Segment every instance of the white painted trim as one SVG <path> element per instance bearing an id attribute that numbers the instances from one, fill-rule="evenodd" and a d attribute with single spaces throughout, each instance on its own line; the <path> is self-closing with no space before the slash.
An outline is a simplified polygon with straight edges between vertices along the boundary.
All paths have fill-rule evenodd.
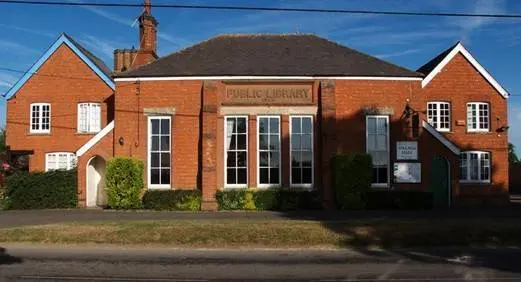
<path id="1" fill-rule="evenodd" d="M 30 133 L 39 134 L 47 134 L 51 132 L 52 114 L 52 108 L 50 103 L 32 103 L 31 105 L 30 103 L 29 116 L 30 114 L 29 120 L 30 118 L 29 126 L 30 124 L 29 131 Z M 44 127 L 43 126 L 43 106 L 49 106 L 49 129 L 45 130 L 43 129 L 37 129 L 32 129 L 33 123 L 33 106 L 38 106 L 38 123 L 40 126 L 40 128 Z"/>
<path id="2" fill-rule="evenodd" d="M 158 115 L 154 116 L 148 116 L 147 119 L 147 181 L 147 190 L 170 190 L 172 186 L 174 174 L 173 173 L 173 164 L 172 159 L 174 159 L 172 149 L 173 139 L 172 124 L 172 120 L 170 115 Z M 160 120 L 167 119 L 169 122 L 169 138 L 170 142 L 169 146 L 170 162 L 170 184 L 151 184 L 151 152 L 152 142 L 150 142 L 152 135 L 152 130 L 151 121 L 154 119 Z M 159 149 L 161 145 L 161 137 L 159 140 Z M 158 127 L 161 128 L 161 121 Z M 160 151 L 160 154 L 164 152 L 166 151 Z M 161 164 L 159 169 L 162 169 Z"/>
<path id="3" fill-rule="evenodd" d="M 318 111 L 318 106 L 286 106 L 288 107 L 280 106 L 222 106 L 219 110 L 220 115 L 224 116 L 227 115 L 316 115 Z"/>
<path id="4" fill-rule="evenodd" d="M 461 43 L 458 43 L 446 57 L 425 77 L 422 82 L 422 88 L 428 85 L 433 78 L 460 52 L 478 71 L 504 98 L 508 98 L 509 94 L 486 70 L 465 48 Z"/>
<path id="5" fill-rule="evenodd" d="M 366 153 L 369 153 L 368 146 L 368 132 L 367 128 L 368 124 L 368 119 L 371 118 L 385 118 L 387 123 L 387 144 L 388 158 L 387 171 L 388 169 L 387 176 L 387 182 L 386 184 L 380 183 L 372 183 L 371 186 L 373 188 L 388 189 L 391 187 L 390 184 L 391 171 L 390 170 L 391 166 L 391 162 L 390 133 L 390 127 L 389 116 L 387 115 L 366 115 L 365 127 L 366 141 Z M 377 128 L 377 121 L 375 125 Z"/>
<path id="6" fill-rule="evenodd" d="M 86 143 L 79 149 L 78 149 L 76 153 L 77 157 L 81 157 L 84 154 L 96 144 L 111 131 L 114 129 L 114 121 L 112 121 L 104 128 L 94 136 Z"/>
<path id="7" fill-rule="evenodd" d="M 224 129 L 223 140 L 224 158 L 223 156 L 224 168 L 223 172 L 224 174 L 224 183 L 223 185 L 225 189 L 236 188 L 248 188 L 249 182 L 249 168 L 250 170 L 249 163 L 249 117 L 245 115 L 228 115 L 230 116 L 225 116 L 223 120 L 224 124 L 223 129 Z M 246 120 L 246 171 L 247 169 L 246 178 L 246 184 L 227 184 L 227 134 L 227 118 L 245 118 Z"/>
<path id="8" fill-rule="evenodd" d="M 470 151 L 464 151 L 460 153 L 462 154 L 466 154 L 467 156 L 467 161 L 466 165 L 467 169 L 467 177 L 469 176 L 471 167 L 470 166 L 470 159 L 469 155 L 472 153 L 479 155 L 477 161 L 479 165 L 478 168 L 478 178 L 481 178 L 481 161 L 483 153 L 488 155 L 489 164 L 488 169 L 489 167 L 489 179 L 487 180 L 473 180 L 463 179 L 465 180 L 460 179 L 460 183 L 469 184 L 489 184 L 491 183 L 492 163 L 491 153 L 486 151 L 482 151 L 472 150 Z"/>
<path id="9" fill-rule="evenodd" d="M 67 166 L 66 170 L 70 170 L 76 167 L 77 165 L 77 155 L 76 155 L 72 152 L 66 152 L 63 151 L 59 152 L 47 152 L 45 155 L 45 170 L 46 172 L 50 170 L 48 166 L 48 161 L 49 155 L 55 155 L 56 166 L 57 164 L 58 166 L 58 155 L 62 154 L 66 154 L 67 156 Z M 71 165 L 72 161 L 73 159 L 74 161 L 74 165 Z M 56 170 L 58 169 L 53 169 Z"/>
<path id="10" fill-rule="evenodd" d="M 315 80 L 322 79 L 345 80 L 379 80 L 390 81 L 388 80 L 397 81 L 421 81 L 424 79 L 420 77 L 389 77 L 367 76 L 167 76 L 165 77 L 140 77 L 118 78 L 113 79 L 116 82 L 124 82 L 147 81 L 168 81 L 191 80 Z"/>
<path id="11" fill-rule="evenodd" d="M 422 122 L 422 127 L 437 139 L 450 150 L 455 154 L 458 155 L 460 154 L 460 149 L 451 142 L 450 141 L 427 122 L 424 119 Z"/>
<path id="12" fill-rule="evenodd" d="M 314 117 L 311 115 L 293 115 L 289 117 L 289 164 L 290 184 L 290 188 L 300 188 L 304 190 L 312 190 L 314 186 L 314 182 L 315 166 L 314 162 L 315 160 L 315 130 Z M 312 155 L 311 166 L 312 175 L 311 176 L 311 183 L 303 184 L 294 184 L 292 180 L 292 126 L 293 118 L 311 118 L 311 126 L 312 130 L 311 137 L 312 137 L 311 144 L 311 151 Z"/>
<path id="13" fill-rule="evenodd" d="M 438 121 L 438 126 L 434 128 L 440 132 L 450 132 L 450 131 L 452 127 L 452 110 L 451 103 L 446 101 L 428 101 L 427 104 L 427 120 L 429 120 L 429 104 L 433 104 L 436 105 L 436 112 L 435 117 L 436 117 Z M 449 128 L 441 128 L 441 105 L 446 103 L 449 107 Z"/>
<path id="14" fill-rule="evenodd" d="M 281 126 L 281 120 L 280 116 L 270 115 L 263 115 L 261 116 L 257 116 L 257 123 L 256 127 L 257 127 L 256 133 L 257 142 L 256 146 L 257 148 L 256 152 L 257 156 L 257 162 L 256 166 L 257 174 L 257 188 L 272 188 L 281 187 L 282 179 L 282 160 L 281 156 L 282 150 L 281 137 L 282 133 Z M 258 121 L 262 118 L 269 118 L 267 119 L 273 118 L 278 120 L 278 140 L 279 148 L 278 152 L 279 156 L 279 183 L 275 184 L 261 184 L 260 181 L 260 135 L 259 128 L 260 122 Z M 270 163 L 268 166 L 268 170 L 271 169 Z M 270 151 L 272 150 L 267 150 Z"/>
<path id="15" fill-rule="evenodd" d="M 491 122 L 490 116 L 491 108 L 489 103 L 487 102 L 468 102 L 466 105 L 466 126 L 467 132 L 475 133 L 476 132 L 490 132 Z M 479 106 L 481 105 L 485 105 L 487 106 L 487 110 L 488 128 L 479 128 L 480 124 L 480 119 L 481 117 L 479 113 Z M 468 121 L 469 119 L 468 109 L 469 105 L 473 105 L 472 104 L 476 105 L 476 118 L 477 128 L 473 129 L 474 128 L 469 128 L 470 125 Z"/>

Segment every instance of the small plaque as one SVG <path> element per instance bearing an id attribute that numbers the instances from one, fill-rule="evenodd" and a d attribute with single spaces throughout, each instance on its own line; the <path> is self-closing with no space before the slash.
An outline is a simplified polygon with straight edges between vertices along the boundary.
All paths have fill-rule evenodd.
<path id="1" fill-rule="evenodd" d="M 464 126 L 466 124 L 465 120 L 456 120 L 456 125 L 459 126 Z"/>
<path id="2" fill-rule="evenodd" d="M 399 141 L 395 144 L 397 144 L 397 160 L 417 160 L 418 158 L 418 142 L 416 141 Z"/>
<path id="3" fill-rule="evenodd" d="M 394 163 L 394 183 L 421 183 L 421 163 Z"/>

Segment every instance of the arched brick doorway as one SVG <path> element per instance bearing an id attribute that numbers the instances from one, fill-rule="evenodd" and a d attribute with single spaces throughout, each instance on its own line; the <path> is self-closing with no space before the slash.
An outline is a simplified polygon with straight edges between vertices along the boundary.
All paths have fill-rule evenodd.
<path id="1" fill-rule="evenodd" d="M 86 173 L 87 171 L 86 180 L 86 207 L 103 207 L 107 205 L 107 198 L 106 194 L 104 181 L 106 165 L 106 161 L 102 158 L 98 156 L 95 156 L 88 161 L 87 166 Z"/>

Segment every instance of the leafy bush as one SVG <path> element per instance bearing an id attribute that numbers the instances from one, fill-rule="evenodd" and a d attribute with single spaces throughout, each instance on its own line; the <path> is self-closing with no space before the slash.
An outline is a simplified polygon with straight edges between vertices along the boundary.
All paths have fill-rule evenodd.
<path id="1" fill-rule="evenodd" d="M 416 191 L 372 191 L 367 194 L 367 209 L 403 209 L 407 210 L 430 209 L 432 208 L 433 199 L 432 197 L 432 193 L 428 192 Z"/>
<path id="2" fill-rule="evenodd" d="M 143 171 L 144 167 L 142 161 L 133 158 L 117 157 L 108 162 L 106 171 L 105 182 L 108 199 L 108 207 L 115 209 L 136 209 L 141 207 L 141 201 L 140 196 L 143 189 Z"/>
<path id="3" fill-rule="evenodd" d="M 72 170 L 66 171 L 61 170 L 55 171 L 30 173 L 22 171 L 17 172 L 11 175 L 6 178 L 6 189 L 3 201 L 6 209 L 44 209 L 67 208 L 73 208 L 77 206 L 78 197 L 77 188 L 77 170 Z"/>
<path id="4" fill-rule="evenodd" d="M 218 204 L 220 210 L 302 210 L 320 209 L 321 207 L 316 192 L 312 191 L 299 191 L 279 189 L 272 189 L 244 190 L 226 190 L 217 192 L 216 197 Z"/>
<path id="5" fill-rule="evenodd" d="M 158 191 L 150 190 L 145 193 L 142 200 L 144 209 L 149 209 L 158 210 L 181 211 L 196 211 L 200 210 L 202 197 L 200 190 L 174 190 Z"/>
<path id="6" fill-rule="evenodd" d="M 2 210 L 6 210 L 8 209 L 10 204 L 9 202 L 9 198 L 7 197 L 7 193 L 5 189 L 4 188 L 0 188 L 0 211 Z"/>
<path id="7" fill-rule="evenodd" d="M 370 190 L 372 179 L 372 161 L 370 155 L 363 153 L 350 153 L 348 154 L 335 156 L 333 160 L 333 166 L 335 203 L 340 210 L 353 209 L 364 209 L 366 205 L 365 201 L 366 193 Z"/>
<path id="8" fill-rule="evenodd" d="M 216 198 L 218 205 L 218 210 L 240 210 L 244 208 L 246 201 L 246 190 L 242 189 L 231 189 L 233 190 L 218 191 L 216 194 Z"/>

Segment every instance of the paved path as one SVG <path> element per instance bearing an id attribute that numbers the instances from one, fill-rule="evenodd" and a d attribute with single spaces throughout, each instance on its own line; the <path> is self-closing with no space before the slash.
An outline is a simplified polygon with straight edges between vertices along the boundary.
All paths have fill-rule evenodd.
<path id="1" fill-rule="evenodd" d="M 469 218 L 484 217 L 507 218 L 521 218 L 521 207 L 511 207 L 507 208 L 471 210 L 444 210 L 414 211 L 359 211 L 337 212 L 314 211 L 282 212 L 201 212 L 168 212 L 146 211 L 127 211 L 93 210 L 78 209 L 68 210 L 43 210 L 21 211 L 0 211 L 0 228 L 33 225 L 40 225 L 71 222 L 105 221 L 107 220 L 111 221 L 126 220 L 130 221 L 139 220 L 163 220 L 174 219 L 179 220 L 224 219 L 248 219 L 252 220 L 261 219 L 284 219 L 307 220 L 329 221 L 355 219 L 385 219 L 394 218 L 403 219 L 426 218 Z"/>
<path id="2" fill-rule="evenodd" d="M 521 281 L 521 251 L 516 249 L 461 249 L 370 251 L 340 250 L 184 250 L 174 249 L 131 249 L 99 247 L 79 248 L 73 247 L 12 245 L 6 247 L 0 254 L 0 281 L 236 281 L 253 280 L 264 281 L 268 280 L 287 281 L 293 280 L 308 281 L 326 280 L 331 281 Z"/>

